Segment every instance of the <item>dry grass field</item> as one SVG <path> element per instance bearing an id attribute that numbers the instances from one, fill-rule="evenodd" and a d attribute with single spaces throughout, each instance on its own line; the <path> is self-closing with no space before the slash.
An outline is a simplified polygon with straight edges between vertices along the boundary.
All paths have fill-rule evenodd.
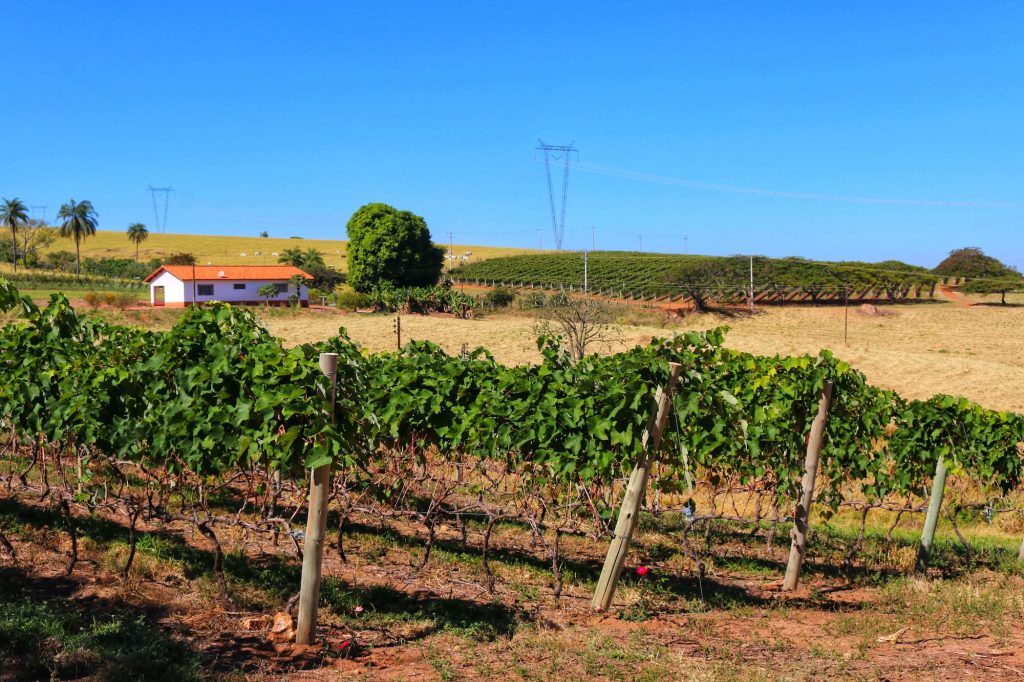
<path id="1" fill-rule="evenodd" d="M 322 253 L 327 264 L 343 271 L 347 270 L 346 251 L 347 241 L 339 240 L 268 237 L 270 238 L 181 234 L 160 234 L 151 232 L 148 239 L 142 243 L 139 255 L 141 261 L 165 257 L 175 253 L 187 252 L 195 255 L 200 264 L 249 265 L 272 264 L 278 262 L 276 254 L 290 248 L 315 249 Z M 124 232 L 102 230 L 81 243 L 82 258 L 134 258 L 136 254 L 134 245 L 127 238 Z M 459 255 L 469 254 L 470 261 L 530 252 L 530 250 L 505 247 L 472 246 L 455 244 L 453 251 Z M 59 238 L 46 251 L 66 250 L 74 251 L 73 241 Z M 338 234 L 344 234 L 344 228 L 339 225 Z"/>
<path id="2" fill-rule="evenodd" d="M 949 302 L 879 307 L 880 315 L 865 315 L 852 306 L 849 315 L 849 345 L 843 343 L 844 310 L 837 307 L 792 307 L 766 308 L 754 316 L 725 318 L 715 315 L 693 315 L 672 323 L 655 313 L 635 315 L 647 324 L 614 326 L 615 341 L 600 350 L 612 351 L 642 343 L 655 336 L 728 324 L 727 346 L 759 354 L 813 354 L 826 347 L 865 373 L 873 384 L 897 390 L 906 397 L 923 398 L 939 393 L 961 394 L 990 408 L 1024 412 L 1024 307 L 1018 299 L 1011 306 L 983 305 L 968 307 Z M 506 312 L 471 321 L 439 316 L 402 316 L 403 341 L 418 339 L 432 340 L 451 353 L 457 353 L 463 344 L 486 347 L 501 361 L 508 364 L 538 361 L 532 317 Z M 346 315 L 313 311 L 309 313 L 270 313 L 267 320 L 271 330 L 291 344 L 326 338 L 343 325 L 355 339 L 373 351 L 394 348 L 393 316 L 352 314 Z"/>
<path id="3" fill-rule="evenodd" d="M 1007 306 L 996 305 L 997 300 L 975 299 L 986 304 L 969 307 L 951 302 L 878 307 L 880 315 L 867 315 L 852 306 L 849 313 L 849 344 L 843 342 L 844 310 L 838 307 L 764 307 L 756 315 L 729 317 L 709 314 L 670 319 L 659 311 L 625 308 L 612 331 L 613 340 L 596 350 L 609 353 L 676 332 L 729 325 L 726 346 L 763 355 L 816 353 L 825 347 L 863 372 L 874 385 L 894 389 L 909 398 L 927 398 L 939 392 L 965 396 L 989 408 L 1024 412 L 1024 295 L 1014 295 Z M 465 344 L 485 347 L 506 365 L 539 361 L 533 317 L 520 311 L 488 314 L 472 321 L 445 316 L 402 315 L 403 340 L 431 340 L 453 355 Z M 289 344 L 320 340 L 336 334 L 339 327 L 345 327 L 352 338 L 372 351 L 394 349 L 393 315 L 347 314 L 314 308 L 309 310 L 260 309 L 270 330 Z M 181 311 L 138 309 L 123 313 L 102 309 L 102 314 L 120 322 L 156 328 L 171 327 Z M 84 302 L 73 301 L 84 311 Z"/>

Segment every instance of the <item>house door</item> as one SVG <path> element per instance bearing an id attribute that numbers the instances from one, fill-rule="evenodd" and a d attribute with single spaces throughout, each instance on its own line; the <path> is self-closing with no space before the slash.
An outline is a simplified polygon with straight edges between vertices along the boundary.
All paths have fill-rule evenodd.
<path id="1" fill-rule="evenodd" d="M 165 286 L 154 286 L 153 289 L 153 307 L 165 305 Z"/>

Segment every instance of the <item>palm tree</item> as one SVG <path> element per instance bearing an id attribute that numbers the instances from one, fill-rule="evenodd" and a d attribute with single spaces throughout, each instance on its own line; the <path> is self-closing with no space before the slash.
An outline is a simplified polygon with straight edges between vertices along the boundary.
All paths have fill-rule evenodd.
<path id="1" fill-rule="evenodd" d="M 133 223 L 128 226 L 127 231 L 128 239 L 135 244 L 137 249 L 136 256 L 136 260 L 138 263 L 139 255 L 139 250 L 140 244 L 148 238 L 149 232 L 145 225 L 140 223 Z"/>
<path id="2" fill-rule="evenodd" d="M 76 274 L 80 274 L 80 241 L 86 237 L 95 235 L 98 215 L 95 211 L 90 201 L 84 200 L 80 202 L 70 199 L 68 203 L 62 205 L 58 213 L 58 218 L 64 220 L 58 233 L 63 237 L 70 237 L 74 239 L 76 248 Z"/>
<path id="3" fill-rule="evenodd" d="M 305 257 L 301 249 L 296 247 L 292 247 L 284 250 L 278 258 L 278 263 L 290 265 L 297 267 L 301 267 Z"/>
<path id="4" fill-rule="evenodd" d="M 19 198 L 9 199 L 4 198 L 0 204 L 0 221 L 11 230 L 13 243 L 12 262 L 15 273 L 17 265 L 17 230 L 19 225 L 25 223 L 28 219 L 27 207 Z"/>

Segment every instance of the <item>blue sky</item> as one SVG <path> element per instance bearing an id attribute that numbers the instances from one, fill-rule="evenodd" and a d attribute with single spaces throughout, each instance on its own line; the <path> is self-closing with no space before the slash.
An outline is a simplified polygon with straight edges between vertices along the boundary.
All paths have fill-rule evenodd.
<path id="1" fill-rule="evenodd" d="M 748 253 L 935 264 L 951 248 L 972 244 L 1024 270 L 1024 5 L 1017 3 L 634 2 L 148 3 L 63 3 L 25 0 L 5 4 L 5 98 L 0 114 L 5 160 L 0 166 L 0 195 L 55 209 L 69 198 L 93 200 L 103 229 L 122 230 L 131 222 L 155 223 L 148 185 L 173 186 L 167 231 L 344 238 L 344 222 L 361 204 L 378 200 L 424 215 L 439 242 L 452 230 L 456 243 L 553 246 L 543 162 L 533 149 L 539 139 L 578 146 L 580 166 L 570 170 L 565 248 L 589 248 L 593 224 L 598 248 L 638 249 L 680 252 L 719 254 Z M 778 195 L 708 188 L 676 180 L 782 192 Z"/>

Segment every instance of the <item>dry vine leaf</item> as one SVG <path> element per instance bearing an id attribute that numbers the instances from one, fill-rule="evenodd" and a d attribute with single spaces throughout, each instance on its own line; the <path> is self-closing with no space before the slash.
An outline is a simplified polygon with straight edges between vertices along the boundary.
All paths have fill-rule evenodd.
<path id="1" fill-rule="evenodd" d="M 294 622 L 290 614 L 283 612 L 279 612 L 274 615 L 271 627 L 267 637 L 269 641 L 278 643 L 291 641 L 295 638 Z"/>
<path id="2" fill-rule="evenodd" d="M 904 627 L 891 634 L 886 636 L 880 636 L 875 640 L 879 643 L 896 643 L 899 638 L 905 633 L 909 630 L 909 627 Z"/>

